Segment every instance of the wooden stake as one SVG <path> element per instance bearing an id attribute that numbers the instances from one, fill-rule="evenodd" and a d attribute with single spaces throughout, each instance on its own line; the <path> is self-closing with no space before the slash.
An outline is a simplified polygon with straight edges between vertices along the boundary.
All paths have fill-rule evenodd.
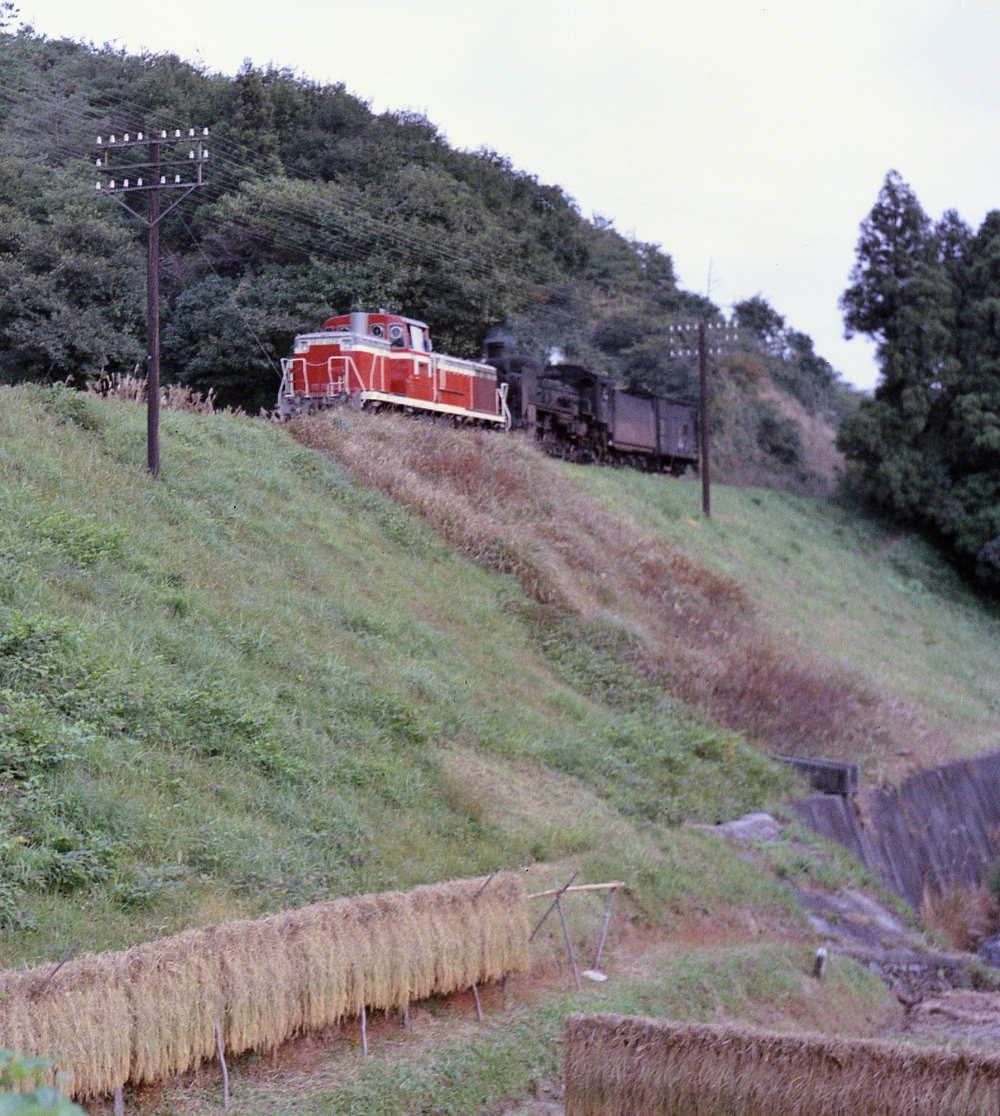
<path id="1" fill-rule="evenodd" d="M 403 1014 L 403 1026 L 404 1030 L 409 1030 L 410 1026 L 409 1011 L 409 1001 L 404 1005 Z"/>
<path id="2" fill-rule="evenodd" d="M 472 988 L 476 1006 L 477 1020 L 481 1023 L 483 1020 L 483 1016 L 480 998 L 477 986 L 474 982 Z"/>
<path id="3" fill-rule="evenodd" d="M 555 898 L 532 932 L 529 938 L 529 942 L 534 938 L 538 931 L 558 904 L 560 898 L 568 889 L 579 873 L 579 869 L 573 874 L 565 887 L 558 889 L 555 893 Z"/>
<path id="4" fill-rule="evenodd" d="M 612 904 L 615 893 L 613 888 L 609 894 L 605 909 L 601 927 L 597 949 L 593 966 L 593 970 L 600 971 L 600 963 L 610 919 Z"/>
<path id="5" fill-rule="evenodd" d="M 215 1023 L 215 1034 L 218 1054 L 222 1072 L 223 1092 L 223 1109 L 228 1111 L 229 1105 L 229 1080 L 227 1064 L 225 1058 L 220 1026 L 218 1022 Z"/>
<path id="6" fill-rule="evenodd" d="M 501 987 L 504 1006 L 505 1010 L 507 1007 L 508 983 L 508 977 L 507 973 L 504 973 L 502 979 Z"/>
<path id="7" fill-rule="evenodd" d="M 561 903 L 561 896 L 557 896 L 556 903 L 561 922 L 568 951 L 577 991 L 582 991 L 579 973 L 576 962 L 574 950 Z"/>
<path id="8" fill-rule="evenodd" d="M 124 1116 L 124 1109 L 123 1090 L 121 1086 L 117 1086 L 114 1091 L 114 1116 Z"/>
<path id="9" fill-rule="evenodd" d="M 362 1048 L 364 1057 L 368 1055 L 368 1049 L 366 1025 L 366 1009 L 364 1004 L 362 1004 L 360 1016 L 361 1028 Z"/>
<path id="10" fill-rule="evenodd" d="M 492 871 L 488 877 L 474 897 L 475 901 L 479 899 L 486 890 L 494 877 L 496 873 Z"/>
<path id="11" fill-rule="evenodd" d="M 74 955 L 78 951 L 82 944 L 82 940 L 78 940 L 75 944 L 70 947 L 42 983 L 33 994 L 33 998 L 37 998 L 45 989 L 60 970 Z"/>

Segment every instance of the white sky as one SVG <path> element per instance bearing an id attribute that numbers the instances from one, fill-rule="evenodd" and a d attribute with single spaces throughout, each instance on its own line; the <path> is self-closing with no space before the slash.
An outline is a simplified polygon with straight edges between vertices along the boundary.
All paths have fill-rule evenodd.
<path id="1" fill-rule="evenodd" d="M 870 347 L 864 340 L 844 341 L 837 301 L 851 266 L 859 222 L 871 207 L 886 170 L 899 169 L 933 217 L 954 206 L 975 226 L 998 203 L 1000 79 L 1000 4 L 995 0 L 615 0 L 239 0 L 174 0 L 166 6 L 124 0 L 19 0 L 21 18 L 45 34 L 173 53 L 232 74 L 245 58 L 287 66 L 314 80 L 343 82 L 377 110 L 406 108 L 424 112 L 457 147 L 489 146 L 546 182 L 559 183 L 587 213 L 611 217 L 619 230 L 659 244 L 673 256 L 683 286 L 705 293 L 711 268 L 711 297 L 724 306 L 760 291 L 854 383 L 871 387 L 876 376 Z"/>

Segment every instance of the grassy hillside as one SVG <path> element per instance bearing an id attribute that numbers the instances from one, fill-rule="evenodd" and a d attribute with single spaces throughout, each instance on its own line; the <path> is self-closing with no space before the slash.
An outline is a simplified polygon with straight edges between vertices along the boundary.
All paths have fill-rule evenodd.
<path id="1" fill-rule="evenodd" d="M 720 488 L 718 520 L 698 526 L 695 485 L 622 471 L 570 468 L 537 455 L 523 441 L 347 412 L 295 427 L 299 444 L 285 428 L 231 414 L 164 413 L 162 479 L 145 473 L 144 412 L 133 404 L 64 390 L 23 387 L 0 392 L 0 965 L 57 959 L 78 939 L 86 950 L 129 944 L 189 926 L 340 895 L 522 865 L 541 889 L 578 868 L 584 879 L 625 879 L 606 962 L 615 980 L 570 995 L 558 922 L 535 942 L 533 975 L 514 985 L 505 1011 L 497 989 L 485 993 L 487 1024 L 474 1028 L 462 1001 L 414 1008 L 414 1033 L 403 1042 L 393 1019 L 369 1019 L 374 1058 L 360 1060 L 353 1025 L 265 1060 L 252 1055 L 230 1067 L 240 1111 L 491 1112 L 554 1081 L 560 1015 L 582 1007 L 872 1034 L 890 1027 L 899 1012 L 885 986 L 851 960 L 836 958 L 822 987 L 807 978 L 814 941 L 789 886 L 873 886 L 856 864 L 796 832 L 747 861 L 707 830 L 675 823 L 719 820 L 755 807 L 776 808 L 800 787 L 736 726 L 743 719 L 762 740 L 788 722 L 717 697 L 765 650 L 770 678 L 790 696 L 852 700 L 872 681 L 838 675 L 825 691 L 813 670 L 831 650 L 817 637 L 808 656 L 784 629 L 779 596 L 824 579 L 804 560 L 792 580 L 768 582 L 767 522 L 783 522 L 788 557 L 814 532 L 811 555 L 818 565 L 830 536 L 835 569 L 863 572 L 840 555 L 884 536 L 820 501 Z M 993 622 L 925 557 L 923 599 L 954 643 L 987 642 Z M 198 1112 L 218 1106 L 212 1070 L 134 1101 L 140 1112 Z M 568 912 L 571 934 L 589 957 L 601 916 L 601 896 L 579 895 Z M 926 659 L 924 685 L 946 677 Z M 859 703 L 857 728 L 880 707 Z"/>
<path id="2" fill-rule="evenodd" d="M 998 679 L 990 658 L 991 612 L 967 594 L 929 550 L 914 539 L 897 539 L 897 551 L 879 557 L 885 532 L 827 501 L 750 489 L 719 489 L 723 503 L 713 523 L 701 525 L 698 485 L 626 470 L 572 468 L 545 458 L 521 437 L 501 438 L 386 417 L 340 412 L 294 423 L 294 436 L 331 454 L 362 481 L 425 517 L 450 542 L 480 565 L 513 574 L 535 606 L 528 611 L 541 646 L 566 675 L 582 676 L 575 652 L 560 651 L 565 639 L 625 673 L 629 681 L 615 682 L 613 699 L 627 704 L 631 687 L 656 702 L 703 711 L 732 730 L 744 732 L 771 750 L 862 761 L 869 779 L 890 777 L 988 741 L 988 695 Z M 953 712 L 964 701 L 977 703 L 981 721 L 958 719 Z M 727 512 L 726 492 L 743 511 L 742 518 Z"/>
<path id="3" fill-rule="evenodd" d="M 626 470 L 569 469 L 574 481 L 620 513 L 633 517 L 697 562 L 740 580 L 767 624 L 807 654 L 817 654 L 908 707 L 919 721 L 911 741 L 877 757 L 868 777 L 897 773 L 951 756 L 997 748 L 996 716 L 1000 708 L 1000 661 L 997 656 L 1000 614 L 995 605 L 973 594 L 935 550 L 916 534 L 865 516 L 834 501 L 751 488 L 714 486 L 710 523 L 700 516 L 700 488 Z"/>
<path id="4" fill-rule="evenodd" d="M 696 714 L 665 706 L 613 657 L 555 627 L 540 641 L 516 581 L 475 567 L 408 512 L 355 484 L 339 466 L 294 443 L 280 427 L 237 416 L 166 413 L 163 428 L 163 479 L 154 482 L 144 472 L 144 415 L 138 407 L 59 389 L 4 389 L 0 409 L 0 491 L 3 502 L 0 580 L 0 876 L 0 963 L 50 956 L 78 937 L 90 948 L 133 941 L 183 925 L 340 895 L 574 855 L 576 866 L 629 879 L 649 913 L 681 908 L 686 894 L 710 904 L 769 886 L 693 832 L 658 828 L 685 818 L 714 820 L 781 799 L 793 784 L 754 747 Z M 503 812 L 486 786 L 512 782 L 516 771 L 533 790 Z M 556 809 L 545 787 L 559 776 L 575 786 L 576 809 Z"/>

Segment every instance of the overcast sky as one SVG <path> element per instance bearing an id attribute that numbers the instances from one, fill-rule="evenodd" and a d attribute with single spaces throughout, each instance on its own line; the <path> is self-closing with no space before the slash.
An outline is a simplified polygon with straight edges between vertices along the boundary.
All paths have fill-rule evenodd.
<path id="1" fill-rule="evenodd" d="M 683 0 L 239 0 L 174 0 L 167 6 L 120 0 L 18 0 L 22 18 L 46 35 L 110 42 L 130 50 L 168 51 L 230 74 L 246 59 L 289 67 L 314 80 L 342 82 L 377 110 L 405 108 L 425 113 L 457 147 L 495 149 L 545 182 L 561 184 L 586 213 L 610 217 L 620 231 L 660 244 L 672 256 L 684 287 L 705 293 L 724 306 L 760 291 L 854 383 L 871 387 L 877 373 L 866 341 L 845 342 L 837 302 L 851 267 L 859 222 L 870 208 L 887 169 L 899 169 L 933 217 L 954 206 L 974 225 L 999 201 L 1000 3 L 971 0 Z"/>

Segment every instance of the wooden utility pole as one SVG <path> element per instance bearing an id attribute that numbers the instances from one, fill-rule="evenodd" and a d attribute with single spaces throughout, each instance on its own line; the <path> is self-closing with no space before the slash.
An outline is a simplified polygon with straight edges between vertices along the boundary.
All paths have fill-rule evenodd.
<path id="1" fill-rule="evenodd" d="M 708 415 L 708 380 L 707 325 L 703 318 L 699 324 L 699 371 L 700 393 L 700 446 L 702 493 L 702 510 L 705 517 L 710 518 L 711 512 L 709 438 Z"/>
<path id="2" fill-rule="evenodd" d="M 97 137 L 98 156 L 96 164 L 103 176 L 96 184 L 97 191 L 112 198 L 132 215 L 144 223 L 147 229 L 147 462 L 149 473 L 158 477 L 160 470 L 159 422 L 160 388 L 159 255 L 159 229 L 161 221 L 195 189 L 204 184 L 203 167 L 209 156 L 203 142 L 210 132 L 204 127 L 197 136 L 195 128 L 189 128 L 185 137 L 178 128 L 170 136 L 165 128 L 145 136 L 139 130 L 134 137 L 127 131 L 120 138 L 112 133 L 105 144 L 103 135 Z M 117 153 L 123 149 L 129 152 L 140 146 L 148 146 L 148 162 L 118 162 Z M 187 158 L 161 159 L 161 146 L 188 143 L 190 147 Z M 139 192 L 148 193 L 148 209 L 145 215 L 137 212 L 124 198 Z M 161 190 L 179 190 L 181 195 L 161 212 Z"/>
<path id="3" fill-rule="evenodd" d="M 147 469 L 154 476 L 158 476 L 160 471 L 159 434 L 160 372 L 159 287 L 159 238 L 160 202 L 159 179 L 160 147 L 159 143 L 149 143 L 150 180 L 154 183 L 148 197 L 147 242 Z"/>
<path id="4" fill-rule="evenodd" d="M 697 355 L 699 379 L 699 452 L 702 487 L 702 510 L 706 519 L 711 517 L 711 487 L 710 464 L 708 366 L 709 358 L 732 351 L 730 347 L 740 341 L 737 327 L 723 322 L 711 322 L 704 317 L 695 322 L 678 322 L 668 327 L 670 349 L 667 354 L 671 360 L 689 361 Z M 690 338 L 696 329 L 698 336 L 697 352 L 692 348 Z"/>

